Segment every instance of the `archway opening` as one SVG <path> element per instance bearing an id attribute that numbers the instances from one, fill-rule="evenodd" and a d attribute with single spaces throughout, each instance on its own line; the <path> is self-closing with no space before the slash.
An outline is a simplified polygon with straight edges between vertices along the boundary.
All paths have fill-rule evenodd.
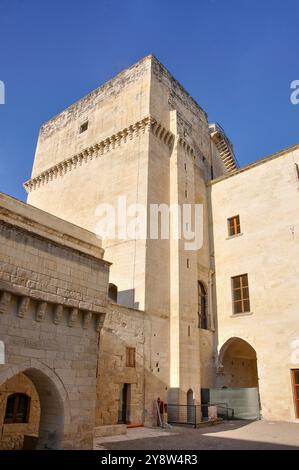
<path id="1" fill-rule="evenodd" d="M 221 374 L 218 375 L 218 386 L 230 388 L 245 388 L 258 387 L 258 380 L 257 359 L 256 352 L 252 346 L 244 340 L 240 338 L 232 338 L 226 342 L 221 349 L 220 354 L 220 359 L 222 366 Z"/>
<path id="2" fill-rule="evenodd" d="M 0 444 L 2 448 L 60 449 L 64 431 L 64 407 L 63 400 L 53 380 L 40 370 L 34 368 L 30 368 L 21 372 L 6 380 L 0 387 L 1 406 L 0 411 L 0 423 L 2 427 L 2 438 Z"/>

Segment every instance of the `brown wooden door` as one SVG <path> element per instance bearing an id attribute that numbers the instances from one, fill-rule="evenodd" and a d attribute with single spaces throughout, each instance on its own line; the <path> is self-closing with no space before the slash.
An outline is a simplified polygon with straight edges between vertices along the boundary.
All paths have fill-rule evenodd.
<path id="1" fill-rule="evenodd" d="M 296 417 L 299 418 L 299 369 L 296 369 L 292 370 L 292 377 L 294 392 L 295 407 Z"/>

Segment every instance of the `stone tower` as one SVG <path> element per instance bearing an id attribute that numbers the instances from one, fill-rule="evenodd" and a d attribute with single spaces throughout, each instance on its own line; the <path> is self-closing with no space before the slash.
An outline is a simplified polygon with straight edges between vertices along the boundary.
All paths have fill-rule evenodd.
<path id="1" fill-rule="evenodd" d="M 150 239 L 148 225 L 145 239 L 118 239 L 102 240 L 106 259 L 112 262 L 110 280 L 118 289 L 118 303 L 145 311 L 145 366 L 146 372 L 145 397 L 146 415 L 151 417 L 153 400 L 158 397 L 185 404 L 188 391 L 192 390 L 195 401 L 200 402 L 200 387 L 210 387 L 212 382 L 215 326 L 212 301 L 213 275 L 209 235 L 209 203 L 206 183 L 214 176 L 220 176 L 236 167 L 221 130 L 209 127 L 206 113 L 200 107 L 154 56 L 150 55 L 124 71 L 62 112 L 41 127 L 31 178 L 25 185 L 28 195 L 28 203 L 93 232 L 97 225 L 97 207 L 101 204 L 111 204 L 116 207 L 120 196 L 126 198 L 126 204 L 141 204 L 148 208 L 148 218 L 150 204 L 203 204 L 203 246 L 196 251 L 186 251 L 182 239 Z M 207 315 L 207 328 L 199 328 L 199 280 L 209 300 L 205 306 Z"/>

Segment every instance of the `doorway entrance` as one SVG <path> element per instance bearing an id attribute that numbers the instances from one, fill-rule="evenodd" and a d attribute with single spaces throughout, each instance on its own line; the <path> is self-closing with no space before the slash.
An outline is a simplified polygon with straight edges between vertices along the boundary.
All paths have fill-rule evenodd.
<path id="1" fill-rule="evenodd" d="M 124 383 L 126 384 L 121 384 L 120 389 L 119 406 L 118 419 L 118 423 L 121 424 L 129 424 L 129 414 L 130 392 L 130 384 Z"/>
<path id="2" fill-rule="evenodd" d="M 189 389 L 187 393 L 187 422 L 190 423 L 194 423 L 195 415 L 194 401 L 194 397 L 193 390 L 191 389 Z"/>
<path id="3" fill-rule="evenodd" d="M 218 375 L 217 380 L 217 387 L 234 388 L 258 388 L 258 381 L 257 358 L 256 352 L 252 346 L 246 341 L 237 337 L 231 337 L 221 348 L 219 355 L 219 360 L 222 365 L 221 374 Z"/>
<path id="4" fill-rule="evenodd" d="M 299 369 L 293 369 L 292 372 L 292 378 L 294 394 L 295 408 L 295 412 L 296 418 L 299 418 Z"/>
<path id="5" fill-rule="evenodd" d="M 30 438 L 30 448 L 43 449 L 60 449 L 62 446 L 62 442 L 64 434 L 64 422 L 65 400 L 62 396 L 55 382 L 55 375 L 52 377 L 46 374 L 47 370 L 42 371 L 34 367 L 31 367 L 20 372 L 3 381 L 0 373 L 1 394 L 5 397 L 3 409 L 1 410 L 0 423 L 2 426 L 0 444 L 4 449 L 6 445 L 6 440 L 12 440 L 18 443 L 18 449 L 24 444 L 29 442 L 27 438 Z"/>

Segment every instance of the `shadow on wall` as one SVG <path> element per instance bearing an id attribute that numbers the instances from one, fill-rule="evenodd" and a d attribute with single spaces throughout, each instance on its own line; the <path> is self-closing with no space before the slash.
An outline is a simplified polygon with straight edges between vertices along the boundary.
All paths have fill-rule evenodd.
<path id="1" fill-rule="evenodd" d="M 128 290 L 118 291 L 117 296 L 117 303 L 121 305 L 126 306 L 130 308 L 139 309 L 140 302 L 135 302 L 135 289 L 130 289 Z"/>

